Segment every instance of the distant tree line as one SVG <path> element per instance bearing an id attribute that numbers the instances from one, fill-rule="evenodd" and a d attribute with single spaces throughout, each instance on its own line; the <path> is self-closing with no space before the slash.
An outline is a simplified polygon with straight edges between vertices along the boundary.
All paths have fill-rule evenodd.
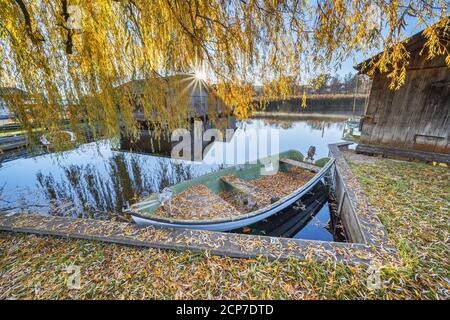
<path id="1" fill-rule="evenodd" d="M 308 88 L 307 93 L 312 94 L 355 94 L 353 93 L 361 94 L 365 94 L 369 92 L 371 84 L 371 79 L 364 75 L 354 74 L 350 72 L 343 76 L 337 75 L 323 74 L 313 81 L 314 86 Z"/>
<path id="2" fill-rule="evenodd" d="M 279 98 L 299 97 L 305 94 L 308 95 L 326 94 L 330 95 L 339 94 L 354 95 L 352 94 L 364 95 L 369 93 L 371 86 L 371 80 L 368 76 L 349 72 L 349 73 L 343 76 L 337 75 L 332 75 L 328 73 L 322 74 L 315 78 L 307 85 L 298 84 L 294 79 L 287 79 L 289 89 L 288 92 L 284 92 L 283 96 L 276 96 Z M 274 85 L 273 83 L 269 83 L 262 86 L 255 86 L 255 92 L 257 97 L 264 95 L 267 97 L 275 98 L 275 96 L 271 94 L 271 90 Z"/>

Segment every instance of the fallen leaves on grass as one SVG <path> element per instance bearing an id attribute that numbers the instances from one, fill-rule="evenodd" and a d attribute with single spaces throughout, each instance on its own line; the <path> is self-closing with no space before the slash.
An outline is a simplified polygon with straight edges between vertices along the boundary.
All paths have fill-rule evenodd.
<path id="1" fill-rule="evenodd" d="M 352 299 L 384 298 L 389 299 L 449 299 L 449 280 L 448 236 L 449 226 L 450 174 L 448 169 L 412 163 L 402 163 L 382 160 L 374 164 L 351 166 L 363 185 L 374 209 L 388 230 L 389 238 L 397 245 L 404 265 L 380 265 L 382 289 L 372 290 L 367 289 L 367 269 L 364 265 L 348 266 L 343 263 L 323 262 L 306 258 L 306 260 L 270 261 L 264 257 L 253 259 L 241 259 L 213 256 L 208 253 L 177 252 L 168 250 L 144 249 L 106 243 L 6 233 L 0 233 L 0 298 L 18 298 L 63 299 L 68 298 L 119 299 L 167 299 L 171 298 L 188 299 L 317 299 L 321 298 Z M 81 266 L 81 290 L 71 290 L 67 288 L 66 265 L 75 264 Z M 315 252 L 305 252 L 306 257 L 327 252 L 315 247 Z M 343 247 L 341 251 L 355 256 L 355 252 Z M 240 245 L 244 250 L 249 245 L 243 241 Z M 273 243 L 274 251 L 278 244 Z"/>

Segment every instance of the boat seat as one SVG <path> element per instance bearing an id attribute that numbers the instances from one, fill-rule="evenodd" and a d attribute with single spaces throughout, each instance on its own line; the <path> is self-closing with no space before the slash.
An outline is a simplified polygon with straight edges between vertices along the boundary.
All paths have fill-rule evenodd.
<path id="1" fill-rule="evenodd" d="M 156 210 L 155 216 L 193 220 L 203 220 L 219 218 L 230 218 L 240 216 L 242 213 L 229 203 L 223 199 L 206 186 L 204 185 L 198 185 L 191 187 L 173 197 L 171 202 L 172 212 L 169 212 L 169 204 L 165 205 Z"/>
<path id="2" fill-rule="evenodd" d="M 249 181 L 243 180 L 234 175 L 227 175 L 219 178 L 225 183 L 232 187 L 233 191 L 237 194 L 239 199 L 237 199 L 241 204 L 246 206 L 248 209 L 252 209 L 270 204 L 273 196 L 265 191 L 259 187 L 253 184 Z"/>
<path id="3" fill-rule="evenodd" d="M 286 158 L 281 158 L 280 157 L 279 162 L 302 168 L 314 173 L 315 173 L 319 172 L 321 168 L 317 166 L 307 163 L 294 160 Z"/>

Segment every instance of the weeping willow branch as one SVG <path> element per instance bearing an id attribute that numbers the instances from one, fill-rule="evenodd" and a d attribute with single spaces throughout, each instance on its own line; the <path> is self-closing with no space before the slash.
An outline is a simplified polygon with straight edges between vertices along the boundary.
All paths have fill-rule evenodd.
<path id="1" fill-rule="evenodd" d="M 66 49 L 66 53 L 69 54 L 73 54 L 73 42 L 72 38 L 73 34 L 73 30 L 70 29 L 66 27 L 65 28 L 67 31 Z M 61 0 L 62 6 L 62 10 L 64 18 L 64 19 L 66 22 L 66 24 L 70 17 L 68 10 L 67 0 Z"/>
<path id="2" fill-rule="evenodd" d="M 40 34 L 33 31 L 33 29 L 30 15 L 25 4 L 22 0 L 15 0 L 16 4 L 19 6 L 23 16 L 25 23 L 25 28 L 30 39 L 35 43 L 42 41 L 44 41 L 44 39 Z"/>
<path id="3" fill-rule="evenodd" d="M 427 41 L 423 50 L 429 60 L 444 55 L 449 66 L 448 38 L 450 33 L 447 1 L 408 0 L 385 1 L 353 0 L 320 0 L 313 2 L 302 0 L 247 0 L 233 1 L 211 0 L 166 0 L 154 1 L 132 0 L 113 1 L 109 0 L 90 1 L 68 0 L 0 0 L 0 86 L 21 88 L 26 91 L 27 95 L 13 95 L 6 97 L 8 106 L 31 134 L 33 127 L 46 128 L 51 133 L 60 130 L 68 123 L 77 134 L 82 134 L 79 125 L 87 126 L 96 136 L 109 137 L 117 136 L 123 130 L 134 138 L 139 134 L 138 125 L 134 115 L 136 111 L 142 112 L 149 126 L 159 132 L 185 125 L 190 107 L 190 91 L 199 83 L 176 75 L 191 74 L 200 67 L 207 70 L 210 87 L 208 101 L 213 105 L 223 104 L 239 118 L 248 117 L 254 108 L 255 83 L 263 84 L 263 97 L 287 97 L 293 94 L 293 87 L 314 85 L 323 73 L 329 72 L 358 51 L 370 55 L 375 51 L 384 51 L 378 60 L 368 64 L 369 74 L 384 73 L 389 75 L 392 89 L 400 88 L 405 79 L 409 54 L 401 41 L 405 38 L 405 23 L 412 20 L 424 26 Z M 73 18 L 70 6 L 76 6 L 81 13 L 80 30 L 72 28 L 69 23 Z"/>

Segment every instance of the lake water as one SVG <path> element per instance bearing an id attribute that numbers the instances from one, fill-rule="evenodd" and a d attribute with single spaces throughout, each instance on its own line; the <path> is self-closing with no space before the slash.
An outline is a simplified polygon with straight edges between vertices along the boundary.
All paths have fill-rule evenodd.
<path id="1" fill-rule="evenodd" d="M 234 134 L 227 143 L 214 142 L 206 149 L 204 161 L 182 161 L 149 154 L 143 154 L 120 150 L 120 142 L 103 141 L 86 144 L 73 150 L 58 154 L 45 154 L 37 155 L 21 152 L 16 157 L 4 156 L 0 165 L 0 211 L 22 211 L 47 213 L 82 218 L 109 219 L 124 219 L 122 208 L 142 197 L 184 180 L 193 178 L 231 164 L 235 161 L 252 159 L 261 156 L 261 149 L 255 149 L 251 137 L 267 134 L 276 136 L 277 143 L 270 143 L 269 154 L 276 150 L 280 152 L 295 149 L 305 154 L 310 146 L 315 146 L 316 150 L 315 160 L 328 156 L 328 144 L 341 141 L 344 124 L 344 120 L 326 119 L 300 119 L 290 120 L 268 119 L 252 119 L 237 124 Z M 323 204 L 312 217 L 297 230 L 288 236 L 296 238 L 324 240 L 333 240 L 333 236 L 326 227 L 329 217 L 328 203 L 325 199 Z M 242 141 L 246 142 L 247 157 L 228 157 L 230 146 L 236 151 Z M 260 228 L 252 228 L 245 233 L 268 234 Z M 250 150 L 259 150 L 256 154 Z"/>

